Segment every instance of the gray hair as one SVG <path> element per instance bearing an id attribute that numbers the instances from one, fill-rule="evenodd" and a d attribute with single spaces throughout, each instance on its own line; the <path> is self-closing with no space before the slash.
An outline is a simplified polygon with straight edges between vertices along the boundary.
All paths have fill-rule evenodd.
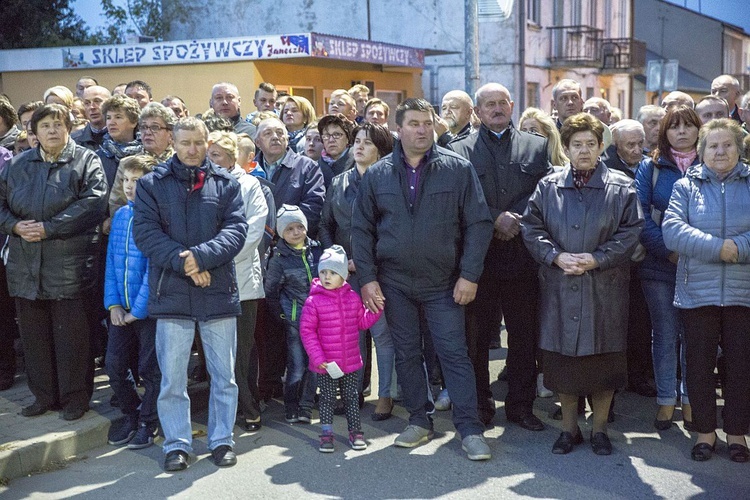
<path id="1" fill-rule="evenodd" d="M 201 132 L 206 140 L 208 140 L 208 130 L 204 122 L 196 117 L 187 117 L 177 120 L 173 125 L 173 135 L 176 135 L 178 132 L 183 130 L 196 131 L 196 130 Z"/>
<path id="2" fill-rule="evenodd" d="M 167 127 L 167 128 L 172 129 L 176 121 L 176 117 L 172 110 L 157 102 L 151 102 L 142 109 L 139 118 L 139 123 L 148 118 L 158 118 L 163 120 Z"/>
<path id="3" fill-rule="evenodd" d="M 642 123 L 651 115 L 656 114 L 660 115 L 660 119 L 666 115 L 666 110 L 659 106 L 651 104 L 647 105 L 641 106 L 637 115 L 636 120 Z"/>
<path id="4" fill-rule="evenodd" d="M 743 143 L 745 136 L 745 132 L 735 120 L 729 118 L 713 119 L 700 128 L 697 147 L 698 154 L 702 162 L 705 150 L 707 137 L 712 131 L 723 130 L 730 132 L 733 136 L 740 158 L 743 154 Z"/>
<path id="5" fill-rule="evenodd" d="M 613 139 L 615 142 L 618 138 L 620 133 L 631 132 L 638 131 L 645 139 L 645 131 L 642 124 L 639 121 L 631 119 L 623 119 L 610 126 L 610 130 L 612 131 Z"/>
<path id="6" fill-rule="evenodd" d="M 552 90 L 552 97 L 556 100 L 560 91 L 562 87 L 577 87 L 578 94 L 581 95 L 581 87 L 580 83 L 574 80 L 570 79 L 562 79 L 557 82 L 554 86 Z"/>

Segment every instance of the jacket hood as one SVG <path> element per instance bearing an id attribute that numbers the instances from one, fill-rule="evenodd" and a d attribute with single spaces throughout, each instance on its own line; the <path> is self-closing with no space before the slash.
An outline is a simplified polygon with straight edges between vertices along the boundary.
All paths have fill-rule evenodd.
<path id="1" fill-rule="evenodd" d="M 339 288 L 332 290 L 328 290 L 321 284 L 320 279 L 317 277 L 312 280 L 310 291 L 310 295 L 321 295 L 334 297 L 341 294 L 348 293 L 348 291 L 352 290 L 351 286 L 348 282 L 344 282 L 344 284 Z"/>

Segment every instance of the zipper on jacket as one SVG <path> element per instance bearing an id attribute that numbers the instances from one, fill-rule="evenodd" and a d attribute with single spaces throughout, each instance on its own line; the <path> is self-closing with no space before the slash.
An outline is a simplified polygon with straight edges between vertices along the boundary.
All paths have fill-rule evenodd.
<path id="1" fill-rule="evenodd" d="M 291 321 L 296 321 L 297 311 L 297 303 L 296 299 L 293 299 L 292 302 L 292 306 Z"/>
<path id="2" fill-rule="evenodd" d="M 312 277 L 311 271 L 310 267 L 306 258 L 306 251 L 307 249 L 304 250 L 301 255 L 307 273 L 308 279 L 308 285 L 310 285 L 313 278 Z"/>
<path id="3" fill-rule="evenodd" d="M 156 294 L 157 298 L 157 302 L 158 302 L 160 298 L 160 294 L 163 280 L 166 270 L 166 268 L 163 268 L 161 272 L 159 280 L 157 286 Z"/>
<path id="4" fill-rule="evenodd" d="M 721 182 L 722 212 L 722 240 L 726 239 L 726 206 L 725 185 L 724 181 Z M 721 285 L 720 306 L 724 307 L 725 283 L 726 267 L 727 263 L 722 261 Z"/>
<path id="5" fill-rule="evenodd" d="M 130 237 L 133 221 L 132 215 L 128 222 L 126 233 L 125 248 L 125 259 L 124 282 L 124 290 L 126 310 L 130 310 L 131 308 L 129 303 L 128 282 L 129 258 L 129 247 Z"/>

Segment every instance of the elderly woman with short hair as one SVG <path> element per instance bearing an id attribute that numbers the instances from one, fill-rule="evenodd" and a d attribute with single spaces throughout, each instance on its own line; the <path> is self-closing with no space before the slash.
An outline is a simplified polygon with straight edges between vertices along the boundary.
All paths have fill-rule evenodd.
<path id="1" fill-rule="evenodd" d="M 689 169 L 684 177 L 675 183 L 669 205 L 665 213 L 662 231 L 667 248 L 679 255 L 674 303 L 681 310 L 684 322 L 687 366 L 687 386 L 691 399 L 693 414 L 693 428 L 699 434 L 691 453 L 692 460 L 703 461 L 710 459 L 715 448 L 717 422 L 714 371 L 717 349 L 720 345 L 727 365 L 722 389 L 725 401 L 723 412 L 723 429 L 726 433 L 730 460 L 737 462 L 748 462 L 750 456 L 744 436 L 750 429 L 750 284 L 750 166 L 740 161 L 744 133 L 739 125 L 731 119 L 717 119 L 703 125 L 699 133 L 698 150 L 702 163 Z"/>
<path id="2" fill-rule="evenodd" d="M 318 129 L 324 150 L 318 163 L 324 176 L 324 184 L 327 189 L 334 177 L 354 167 L 355 163 L 350 147 L 354 138 L 352 134 L 355 124 L 340 113 L 323 116 L 318 122 Z"/>
<path id="3" fill-rule="evenodd" d="M 143 146 L 136 134 L 141 109 L 136 101 L 124 95 L 117 94 L 111 97 L 103 103 L 101 111 L 104 116 L 107 129 L 102 145 L 96 153 L 100 157 L 107 179 L 110 190 L 114 183 L 119 162 L 124 157 L 143 153 Z"/>
<path id="4" fill-rule="evenodd" d="M 30 127 L 40 142 L 38 147 L 14 158 L 0 173 L 0 231 L 10 235 L 7 267 L 8 289 L 11 296 L 16 297 L 18 320 L 24 348 L 29 387 L 36 401 L 22 410 L 22 415 L 29 417 L 40 415 L 52 409 L 62 408 L 64 420 L 77 420 L 88 410 L 89 388 L 93 381 L 92 365 L 89 355 L 89 328 L 86 315 L 81 314 L 96 282 L 96 264 L 99 236 L 98 226 L 105 217 L 107 185 L 99 158 L 91 151 L 80 146 L 70 139 L 71 120 L 68 108 L 58 104 L 49 104 L 37 109 L 32 115 Z"/>
<path id="5" fill-rule="evenodd" d="M 164 163 L 174 155 L 172 131 L 176 118 L 172 110 L 157 102 L 150 102 L 140 112 L 138 123 L 138 128 L 144 152 L 155 159 L 157 163 Z M 127 203 L 123 188 L 123 174 L 118 167 L 110 192 L 109 203 L 110 216 L 114 216 L 116 211 Z"/>
<path id="6" fill-rule="evenodd" d="M 630 269 L 630 258 L 637 245 L 643 221 L 633 182 L 622 173 L 608 169 L 598 158 L 603 150 L 604 125 L 591 115 L 580 113 L 567 118 L 561 130 L 561 136 L 570 164 L 560 171 L 541 179 L 523 217 L 523 239 L 531 254 L 540 265 L 540 348 L 543 352 L 544 385 L 559 394 L 562 407 L 562 432 L 551 450 L 556 454 L 567 454 L 584 439 L 577 422 L 578 396 L 592 395 L 593 425 L 591 436 L 592 449 L 596 455 L 610 455 L 613 449 L 606 430 L 609 407 L 615 390 L 627 383 L 626 350 Z"/>

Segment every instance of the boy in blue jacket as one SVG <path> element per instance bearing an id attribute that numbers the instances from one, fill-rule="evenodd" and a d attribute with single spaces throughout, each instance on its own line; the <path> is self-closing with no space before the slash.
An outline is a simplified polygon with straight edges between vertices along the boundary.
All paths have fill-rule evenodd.
<path id="1" fill-rule="evenodd" d="M 127 445 L 131 449 L 145 448 L 152 444 L 158 427 L 157 402 L 161 379 L 155 348 L 156 320 L 148 318 L 147 306 L 149 293 L 148 280 L 148 260 L 136 246 L 132 233 L 135 192 L 138 179 L 153 169 L 155 161 L 147 155 L 125 157 L 118 166 L 124 173 L 123 188 L 128 202 L 115 213 L 112 223 L 107 250 L 105 284 L 105 306 L 110 312 L 109 337 L 106 355 L 106 367 L 112 388 L 119 401 L 124 417 L 119 424 L 110 428 L 108 442 L 113 445 Z M 133 352 L 138 353 L 139 373 L 145 388 L 145 393 L 142 399 L 137 394 L 134 381 L 127 376 L 131 357 Z"/>

